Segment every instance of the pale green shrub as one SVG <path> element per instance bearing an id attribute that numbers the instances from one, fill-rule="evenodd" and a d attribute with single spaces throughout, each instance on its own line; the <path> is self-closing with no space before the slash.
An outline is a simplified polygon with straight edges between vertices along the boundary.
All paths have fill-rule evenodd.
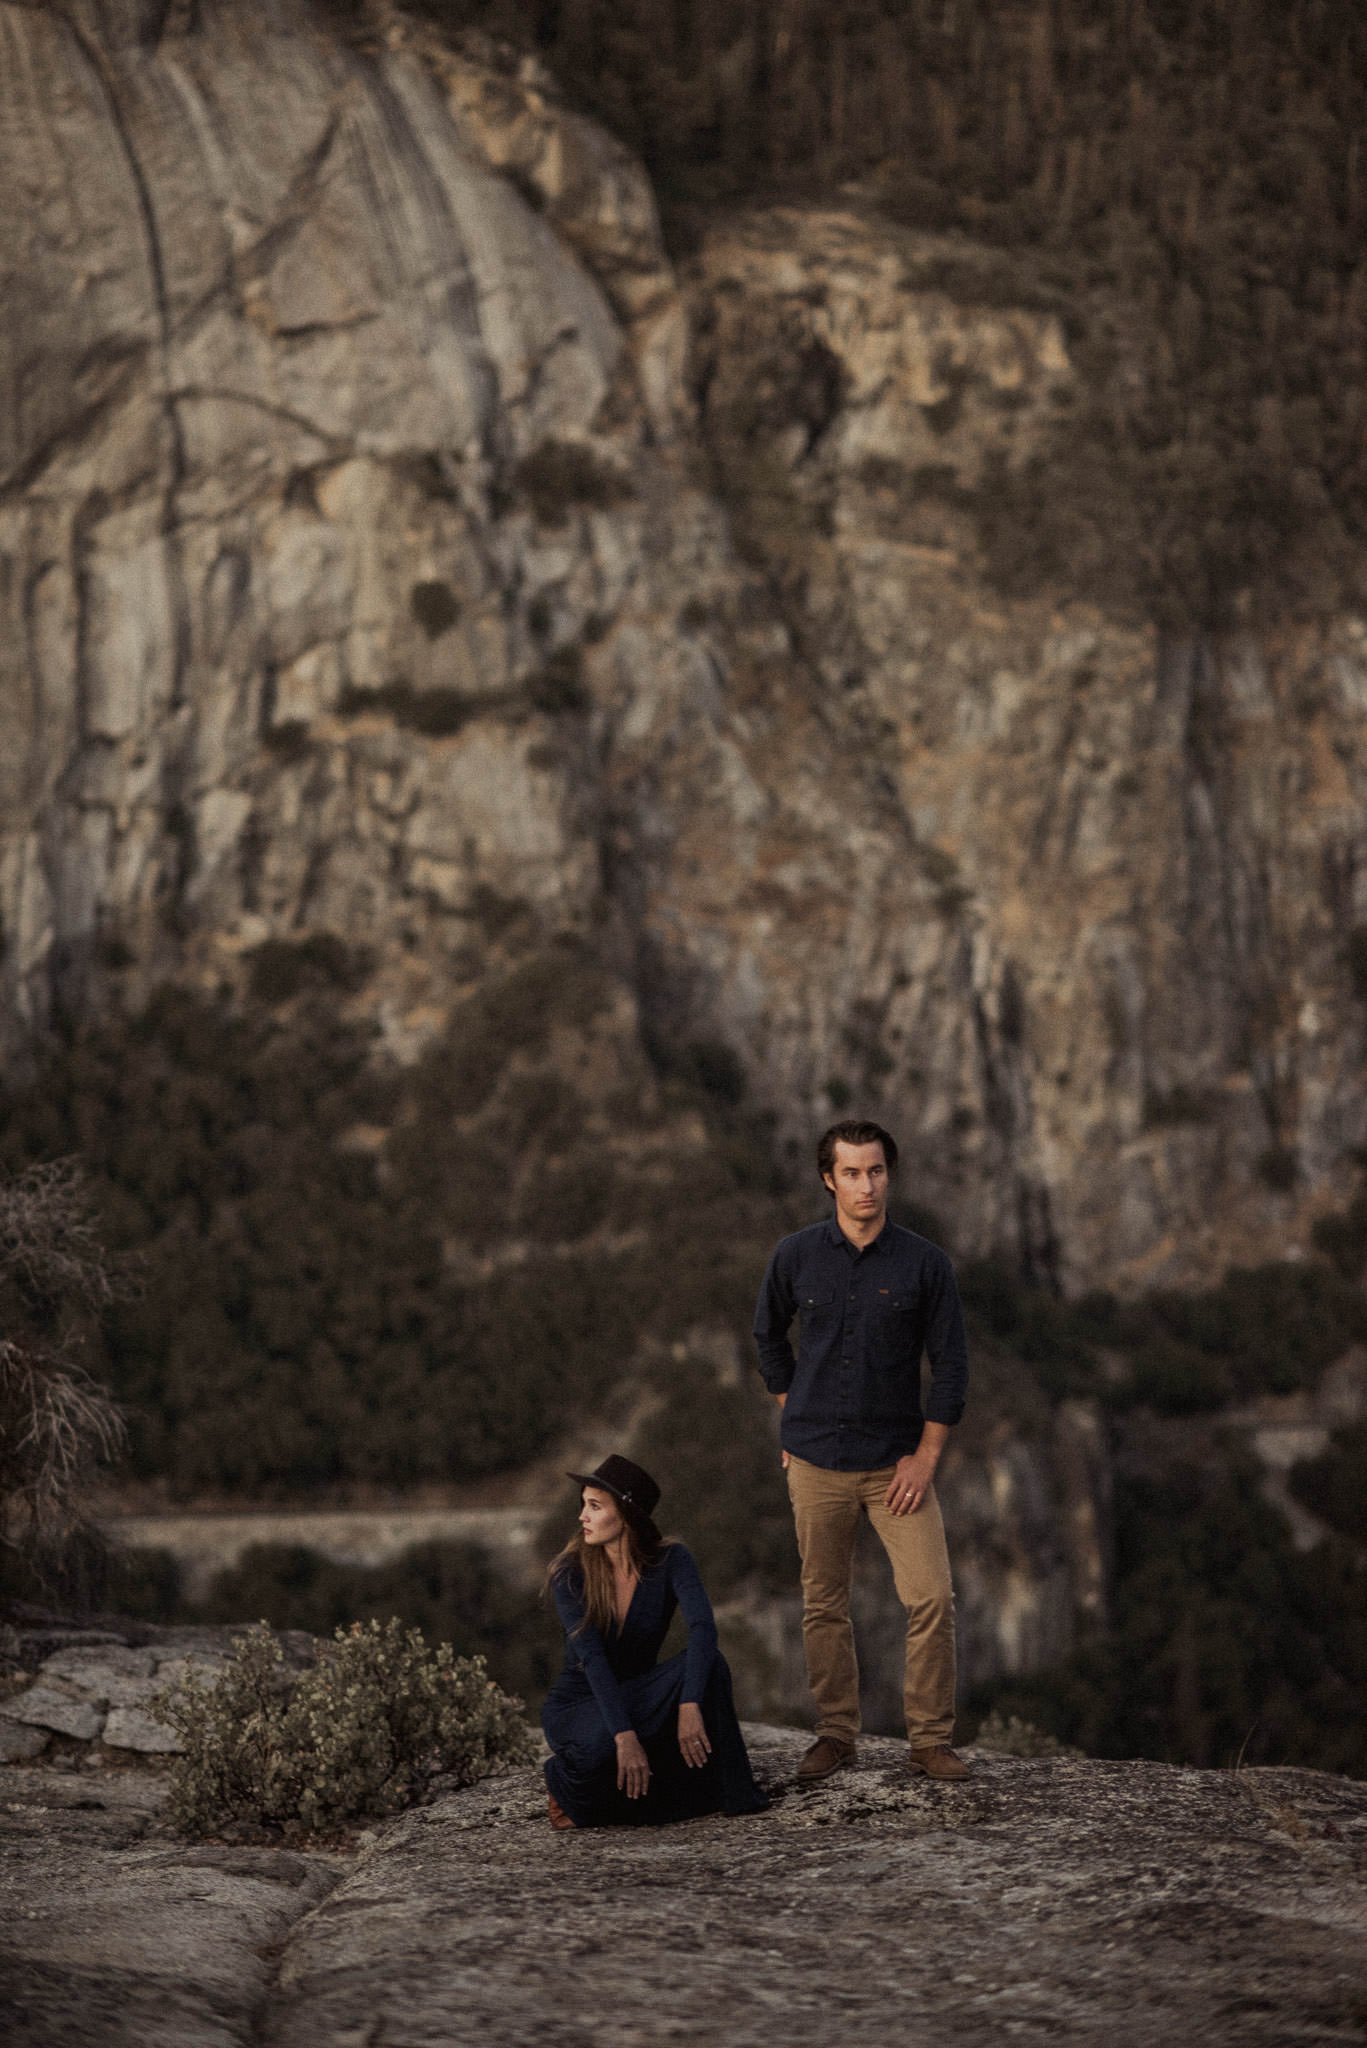
<path id="1" fill-rule="evenodd" d="M 356 1819 L 384 1815 L 413 1802 L 436 1777 L 467 1785 L 501 1767 L 531 1761 L 537 1750 L 517 1700 L 504 1694 L 488 1676 L 482 1658 L 456 1659 L 449 1644 L 430 1649 L 420 1631 L 374 1620 L 339 1631 L 315 1664 L 290 1682 L 275 1635 L 263 1622 L 235 1641 L 235 1655 L 212 1686 L 190 1676 L 182 1688 L 157 1695 L 154 1711 L 180 1735 L 185 1750 L 173 1768 L 168 1810 L 172 1824 L 188 1834 L 207 1834 L 235 1824 L 298 1833 L 329 1829 Z"/>
<path id="2" fill-rule="evenodd" d="M 1086 1756 L 1084 1751 L 1062 1743 L 1050 1733 L 1014 1714 L 1006 1718 L 995 1708 L 982 1723 L 974 1739 L 973 1747 L 999 1754 L 1025 1758 L 1050 1757 L 1064 1759 L 1078 1759 Z"/>

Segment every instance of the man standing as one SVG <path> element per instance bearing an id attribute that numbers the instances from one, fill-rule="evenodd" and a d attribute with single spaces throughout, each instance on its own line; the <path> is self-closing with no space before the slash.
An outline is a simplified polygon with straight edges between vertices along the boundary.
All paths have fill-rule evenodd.
<path id="1" fill-rule="evenodd" d="M 965 1779 L 969 1769 L 952 1751 L 955 1678 L 953 1596 L 944 1533 L 932 1480 L 949 1431 L 962 1415 L 968 1368 L 962 1312 L 950 1260 L 937 1246 L 887 1219 L 889 1183 L 899 1155 L 893 1138 L 877 1124 L 851 1120 L 832 1125 L 818 1143 L 817 1170 L 835 1201 L 834 1216 L 783 1239 L 770 1259 L 753 1324 L 762 1376 L 782 1408 L 781 1443 L 801 1558 L 806 1662 L 818 1713 L 816 1740 L 799 1763 L 798 1780 L 812 1783 L 853 1760 L 860 1723 L 858 1670 L 849 1610 L 854 1541 L 860 1516 L 866 1514 L 891 1559 L 898 1596 L 907 1612 L 904 1706 L 913 1769 L 939 1779 Z M 921 1402 L 922 1351 L 931 1361 L 931 1387 L 924 1415 Z M 794 1316 L 800 1320 L 796 1360 L 788 1336 Z"/>

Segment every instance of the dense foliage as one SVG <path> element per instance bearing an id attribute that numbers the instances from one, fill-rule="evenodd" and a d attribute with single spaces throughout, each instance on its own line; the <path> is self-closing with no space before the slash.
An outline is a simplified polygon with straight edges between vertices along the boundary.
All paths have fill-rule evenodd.
<path id="1" fill-rule="evenodd" d="M 1157 1290 L 1127 1302 L 1100 1291 L 1072 1304 L 1037 1288 L 1024 1288 L 995 1261 L 968 1266 L 961 1277 L 964 1299 L 981 1324 L 1032 1365 L 1051 1394 L 1094 1394 L 1116 1412 L 1144 1406 L 1166 1415 L 1195 1415 L 1262 1394 L 1285 1394 L 1314 1385 L 1324 1367 L 1367 1334 L 1367 1295 L 1325 1260 L 1277 1261 L 1257 1268 L 1232 1268 L 1215 1287 L 1184 1292 Z"/>
<path id="2" fill-rule="evenodd" d="M 1002 250 L 1001 295 L 1056 306 L 1065 316 L 1085 390 L 1036 463 L 992 481 L 979 506 L 990 559 L 1005 586 L 1033 588 L 1042 576 L 1181 630 L 1225 624 L 1250 601 L 1271 615 L 1360 592 L 1367 523 L 1367 266 L 1361 251 L 1367 216 L 1367 15 L 1333 0 L 797 0 L 422 0 L 412 7 L 450 32 L 475 27 L 541 54 L 576 98 L 646 158 L 678 236 L 707 206 L 734 199 L 831 193 L 851 179 L 902 221 L 936 231 L 961 230 Z M 363 0 L 334 0 L 334 14 L 365 22 Z"/>
<path id="3" fill-rule="evenodd" d="M 241 1011 L 169 989 L 139 1018 L 75 1024 L 45 1049 L 33 1079 L 4 1098 L 0 1161 L 16 1164 L 79 1151 L 113 1240 L 143 1259 L 140 1295 L 114 1307 L 105 1336 L 105 1371 L 131 1412 L 133 1469 L 184 1495 L 218 1489 L 260 1498 L 360 1483 L 403 1485 L 476 1475 L 530 1459 L 615 1383 L 639 1345 L 657 1331 L 674 1339 L 680 1299 L 694 1321 L 747 1314 L 756 1255 L 755 1149 L 722 1107 L 724 1146 L 688 1161 L 673 1155 L 648 1085 L 623 1083 L 612 1132 L 545 1054 L 551 1032 L 586 1029 L 604 1000 L 605 980 L 569 950 L 551 950 L 490 978 L 423 1062 L 400 1074 L 380 1062 L 365 1031 L 337 1022 L 334 1003 L 304 993 L 288 1011 Z M 284 969 L 272 955 L 272 990 Z"/>
<path id="4" fill-rule="evenodd" d="M 1305 1553 L 1294 1550 L 1283 1518 L 1261 1496 L 1257 1473 L 1237 1455 L 1205 1455 L 1170 1444 L 1160 1468 L 1127 1469 L 1123 1453 L 1116 1502 L 1117 1546 L 1113 1626 L 1106 1636 L 1083 1648 L 1063 1669 L 984 1688 L 976 1704 L 1044 1724 L 1056 1736 L 1101 1756 L 1147 1756 L 1192 1765 L 1229 1768 L 1237 1763 L 1295 1763 L 1367 1777 L 1367 1562 L 1361 1547 L 1334 1538 Z"/>
<path id="5" fill-rule="evenodd" d="M 480 1660 L 456 1660 L 447 1644 L 430 1651 L 420 1632 L 393 1621 L 338 1629 L 335 1644 L 290 1684 L 283 1673 L 280 1646 L 267 1626 L 258 1625 L 236 1643 L 236 1654 L 213 1685 L 191 1676 L 177 1689 L 159 1694 L 155 1710 L 179 1734 L 184 1748 L 173 1768 L 167 1809 L 173 1825 L 191 1835 L 213 1834 L 228 1826 L 311 1833 L 386 1814 L 411 1803 L 435 1777 L 466 1785 L 504 1765 L 529 1762 L 536 1745 L 516 1702 L 490 1682 Z"/>

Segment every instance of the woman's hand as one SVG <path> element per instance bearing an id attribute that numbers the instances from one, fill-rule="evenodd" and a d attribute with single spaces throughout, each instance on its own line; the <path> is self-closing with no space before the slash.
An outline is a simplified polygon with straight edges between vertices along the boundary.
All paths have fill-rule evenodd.
<path id="1" fill-rule="evenodd" d="M 651 1774 L 647 1757 L 635 1731 L 629 1729 L 615 1736 L 617 1755 L 617 1786 L 631 1800 L 646 1794 Z"/>
<path id="2" fill-rule="evenodd" d="M 711 1749 L 700 1707 L 696 1702 L 681 1702 L 678 1715 L 678 1741 L 683 1758 L 688 1767 L 701 1767 L 706 1761 Z"/>

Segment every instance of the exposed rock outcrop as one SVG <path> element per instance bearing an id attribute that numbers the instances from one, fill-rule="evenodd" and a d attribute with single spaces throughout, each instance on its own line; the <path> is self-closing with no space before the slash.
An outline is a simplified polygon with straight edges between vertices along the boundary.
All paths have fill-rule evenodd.
<path id="1" fill-rule="evenodd" d="M 619 2038 L 662 2042 L 685 2030 L 726 2044 L 827 2043 L 840 2028 L 886 2025 L 915 2043 L 997 2044 L 1005 2033 L 1068 2042 L 1283 2044 L 1303 2029 L 1361 2025 L 1362 1842 L 1367 1806 L 1361 1787 L 1307 1773 L 1199 1774 L 1140 1764 L 1037 1762 L 979 1756 L 971 1783 L 952 1789 L 911 1782 L 898 1744 L 866 1742 L 857 1767 L 810 1796 L 789 1789 L 803 1739 L 783 1730 L 749 1730 L 758 1769 L 785 1795 L 768 1817 L 696 1824 L 676 1835 L 634 1833 L 549 1839 L 534 1776 L 493 1782 L 401 1822 L 304 1927 L 286 1955 L 267 2039 L 281 2048 L 340 2042 L 372 2015 L 401 2009 L 414 2038 L 443 2036 L 459 2013 L 491 2043 L 593 2041 L 610 2026 Z"/>
<path id="2" fill-rule="evenodd" d="M 0 2022 L 11 2048 L 56 2048 L 63 2042 L 153 2044 L 162 2048 L 247 2048 L 271 1988 L 279 1951 L 295 1924 L 351 1869 L 353 1859 L 335 1854 L 176 1842 L 159 1821 L 165 1780 L 144 1771 L 105 1770 L 80 1774 L 27 1766 L 0 1773 L 4 1799 L 0 1925 Z"/>
<path id="3" fill-rule="evenodd" d="M 29 1762 L 50 1750 L 71 1765 L 129 1764 L 141 1757 L 167 1757 L 181 1750 L 177 1735 L 152 1711 L 156 1694 L 177 1689 L 188 1679 L 211 1683 L 232 1653 L 236 1631 L 223 1627 L 162 1628 L 132 1624 L 99 1628 L 42 1624 L 0 1627 L 0 1763 Z M 296 1670 L 313 1660 L 314 1639 L 293 1630 L 279 1636 L 286 1669 Z"/>
<path id="4" fill-rule="evenodd" d="M 1367 627 L 1352 620 L 1271 643 L 1172 646 L 1058 592 L 1007 604 L 985 582 L 979 515 L 994 469 L 1020 463 L 1069 401 L 1074 369 L 1056 308 L 1012 302 L 981 251 L 899 229 L 857 200 L 714 222 L 680 285 L 664 255 L 644 174 L 536 70 L 477 47 L 454 53 L 396 16 L 379 47 L 345 47 L 296 0 L 169 7 L 0 4 L 0 146 L 14 203 L 0 222 L 7 319 L 0 341 L 0 1019 L 12 1047 L 63 998 L 136 1000 L 166 974 L 229 987 L 262 940 L 330 931 L 369 951 L 370 979 L 353 999 L 403 1055 L 429 1039 L 489 962 L 504 911 L 593 937 L 636 1004 L 677 1037 L 725 1038 L 795 1146 L 845 1099 L 883 1110 L 905 1136 L 912 1179 L 973 1249 L 1001 1245 L 1063 1285 L 1206 1274 L 1226 1260 L 1296 1249 L 1317 1208 L 1345 1191 L 1364 1132 L 1361 998 L 1347 963 L 1366 912 L 1360 729 L 1367 698 Z"/>
<path id="5" fill-rule="evenodd" d="M 1363 2027 L 1367 1787 L 1301 1770 L 1197 1773 L 1156 1765 L 976 1756 L 970 1782 L 950 1788 L 910 1779 L 899 1744 L 868 1740 L 855 1766 L 806 1794 L 791 1785 L 804 1737 L 785 1729 L 751 1727 L 751 1755 L 776 1798 L 769 1815 L 656 1830 L 553 1834 L 537 1770 L 498 1777 L 367 1832 L 345 1848 L 300 1851 L 176 1842 L 158 1819 L 160 1780 L 143 1771 L 10 1769 L 2 1774 L 5 1908 L 0 1914 L 0 2009 L 11 2048 L 115 2048 L 149 2042 L 173 2048 L 330 2048 L 364 2040 L 538 2042 L 566 2048 L 607 2040 L 826 2043 L 875 2026 L 910 2042 L 989 2048 L 1006 2037 L 1148 2048 L 1196 2038 L 1224 2048 L 1357 2039 Z"/>

